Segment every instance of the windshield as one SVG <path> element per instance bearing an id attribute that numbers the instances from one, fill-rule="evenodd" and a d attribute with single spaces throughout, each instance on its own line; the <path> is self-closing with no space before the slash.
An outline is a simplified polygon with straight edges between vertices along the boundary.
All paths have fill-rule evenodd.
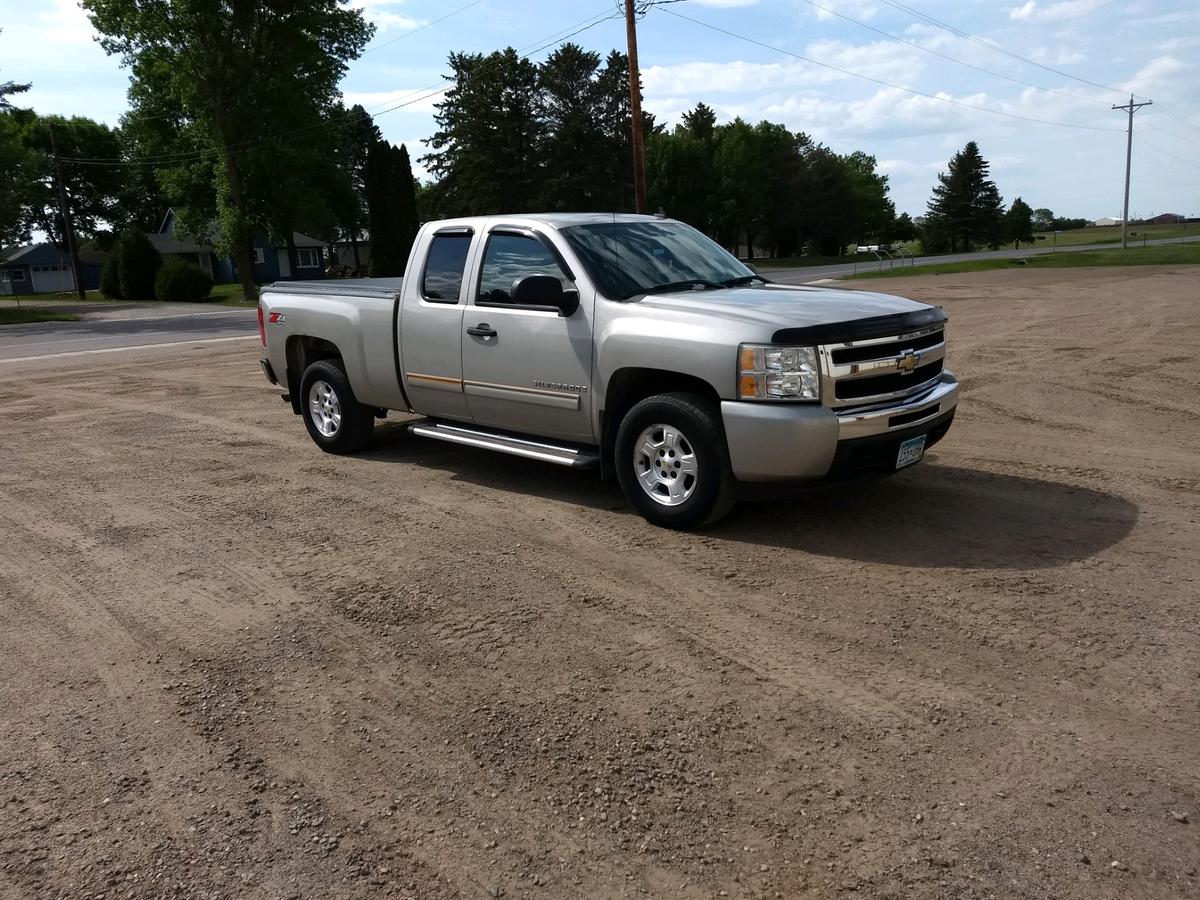
<path id="1" fill-rule="evenodd" d="M 722 287 L 762 280 L 727 251 L 697 230 L 678 222 L 643 222 L 602 223 L 574 226 L 561 230 L 600 292 L 608 298 L 624 300 L 642 293 Z"/>

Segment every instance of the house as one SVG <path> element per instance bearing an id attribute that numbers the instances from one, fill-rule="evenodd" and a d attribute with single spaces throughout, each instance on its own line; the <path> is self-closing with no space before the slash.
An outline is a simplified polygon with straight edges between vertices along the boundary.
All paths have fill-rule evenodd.
<path id="1" fill-rule="evenodd" d="M 1161 224 L 1180 224 L 1186 221 L 1185 216 L 1173 213 L 1163 213 L 1148 219 L 1144 220 L 1142 224 L 1160 225 Z"/>
<path id="2" fill-rule="evenodd" d="M 21 295 L 41 293 L 72 292 L 76 290 L 69 254 L 52 243 L 39 243 L 24 246 L 0 253 L 0 295 Z M 101 262 L 91 256 L 80 259 L 80 277 L 85 290 L 98 289 L 100 278 Z"/>
<path id="3" fill-rule="evenodd" d="M 369 233 L 365 231 L 358 232 L 357 241 L 351 240 L 348 236 L 337 239 L 332 244 L 333 250 L 332 265 L 342 266 L 351 269 L 369 270 L 371 260 L 371 251 Z M 355 254 L 355 243 L 357 243 L 357 264 Z"/>
<path id="4" fill-rule="evenodd" d="M 292 267 L 286 245 L 274 244 L 265 232 L 256 231 L 253 237 L 254 267 L 254 281 L 261 284 L 284 280 L 313 280 L 325 278 L 326 261 L 324 242 L 298 232 L 292 232 L 296 251 L 296 265 Z M 176 256 L 199 266 L 211 275 L 216 283 L 231 283 L 238 280 L 236 263 L 231 257 L 217 255 L 211 241 L 185 235 L 182 230 L 176 231 L 176 218 L 174 210 L 168 210 L 158 232 L 146 235 L 163 256 Z"/>

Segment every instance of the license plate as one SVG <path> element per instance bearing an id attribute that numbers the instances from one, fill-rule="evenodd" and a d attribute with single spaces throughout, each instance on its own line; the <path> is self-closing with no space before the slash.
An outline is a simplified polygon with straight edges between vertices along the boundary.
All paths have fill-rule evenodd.
<path id="1" fill-rule="evenodd" d="M 899 447 L 896 463 L 896 470 L 901 469 L 919 462 L 922 458 L 926 442 L 926 435 L 921 435 L 902 442 Z"/>

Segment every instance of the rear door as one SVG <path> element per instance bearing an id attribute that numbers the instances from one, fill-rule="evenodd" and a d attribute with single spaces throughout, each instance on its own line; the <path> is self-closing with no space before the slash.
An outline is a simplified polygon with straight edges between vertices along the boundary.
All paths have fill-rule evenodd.
<path id="1" fill-rule="evenodd" d="M 422 243 L 412 255 L 411 271 L 405 276 L 399 321 L 399 338 L 405 388 L 414 409 L 424 415 L 458 421 L 471 421 L 464 393 L 461 344 L 467 287 L 466 273 L 477 237 L 475 230 L 467 225 L 448 225 L 421 237 Z"/>
<path id="2" fill-rule="evenodd" d="M 591 423 L 591 355 L 594 294 L 581 290 L 579 308 L 571 315 L 513 304 L 511 294 L 514 282 L 525 275 L 551 275 L 560 279 L 565 288 L 575 289 L 575 275 L 548 236 L 534 229 L 498 224 L 490 227 L 481 244 L 478 272 L 466 311 L 462 336 L 463 386 L 473 420 L 478 424 L 536 435 L 586 443 L 594 441 Z"/>

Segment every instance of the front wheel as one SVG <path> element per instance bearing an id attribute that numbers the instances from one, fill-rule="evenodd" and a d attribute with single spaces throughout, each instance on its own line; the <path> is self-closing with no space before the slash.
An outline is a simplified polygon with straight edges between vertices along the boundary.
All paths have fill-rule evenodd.
<path id="1" fill-rule="evenodd" d="M 312 364 L 304 371 L 300 387 L 303 416 L 307 430 L 315 443 L 326 452 L 340 454 L 352 453 L 367 443 L 373 433 L 374 419 L 371 409 L 358 403 L 345 373 L 333 361 L 321 360 Z"/>
<path id="2" fill-rule="evenodd" d="M 670 393 L 650 397 L 636 404 L 626 415 L 619 426 L 615 450 L 615 468 L 625 496 L 638 512 L 653 524 L 676 529 L 688 529 L 715 522 L 728 512 L 735 500 L 734 480 L 719 411 L 712 403 L 694 394 Z"/>

